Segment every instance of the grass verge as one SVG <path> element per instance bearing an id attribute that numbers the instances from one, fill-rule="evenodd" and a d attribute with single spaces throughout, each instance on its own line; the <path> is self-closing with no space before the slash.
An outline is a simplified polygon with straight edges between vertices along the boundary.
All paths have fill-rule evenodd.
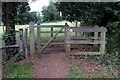
<path id="1" fill-rule="evenodd" d="M 3 78 L 32 78 L 32 68 L 33 62 L 28 62 L 24 64 L 18 65 L 19 64 L 15 64 L 8 62 L 6 62 L 3 69 L 3 73 L 1 74 L 3 74 Z"/>

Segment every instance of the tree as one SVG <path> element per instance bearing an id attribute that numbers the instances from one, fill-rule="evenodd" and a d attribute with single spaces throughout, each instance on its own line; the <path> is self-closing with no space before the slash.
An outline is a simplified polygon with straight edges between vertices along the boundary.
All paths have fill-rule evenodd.
<path id="1" fill-rule="evenodd" d="M 120 2 L 107 2 L 109 3 L 103 2 L 86 2 L 88 3 L 82 2 L 78 3 L 77 1 L 77 3 L 71 2 L 70 3 L 64 2 L 58 2 L 60 3 L 56 3 L 57 9 L 62 12 L 63 18 L 70 21 L 71 22 L 75 20 L 79 21 L 80 23 L 81 21 L 83 26 L 88 25 L 97 25 L 101 27 L 102 26 L 106 27 L 108 31 L 107 34 L 107 53 L 106 58 L 101 58 L 103 59 L 110 58 L 108 62 L 106 63 L 112 63 L 114 64 L 118 62 L 116 58 L 118 58 L 119 54 L 118 49 L 120 48 L 118 48 L 120 41 Z"/>
<path id="2" fill-rule="evenodd" d="M 16 23 L 21 25 L 22 24 L 29 24 L 30 21 L 32 21 L 36 23 L 38 20 L 38 18 L 40 14 L 39 12 L 34 12 L 36 11 L 32 12 L 27 12 L 29 11 L 22 13 L 21 13 L 17 15 L 16 19 Z"/>
<path id="3" fill-rule="evenodd" d="M 16 6 L 17 12 L 16 10 L 17 15 L 15 17 L 15 22 L 18 24 L 24 24 L 28 23 L 28 18 L 29 14 L 28 16 L 30 9 L 30 8 L 27 2 L 25 2 L 23 3 L 18 4 L 17 2 L 17 8 Z"/>
<path id="4" fill-rule="evenodd" d="M 23 13 L 27 10 L 25 9 L 30 9 L 28 8 L 23 8 L 25 7 L 29 4 L 27 2 L 23 3 L 17 2 L 3 2 L 2 5 L 2 21 L 6 27 L 6 31 L 4 37 L 3 38 L 5 42 L 5 45 L 15 45 L 16 43 L 15 33 L 15 29 L 16 17 L 18 13 L 21 14 L 19 13 Z M 14 56 L 17 52 L 17 50 L 15 49 L 6 48 L 6 51 L 8 55 L 8 59 Z"/>
<path id="5" fill-rule="evenodd" d="M 50 5 L 48 6 L 44 6 L 42 9 L 42 14 L 44 18 L 44 21 L 50 21 L 59 20 L 60 18 L 60 14 L 58 10 L 57 10 L 55 5 L 53 4 L 55 3 L 50 3 Z"/>
<path id="6" fill-rule="evenodd" d="M 39 19 L 40 20 L 39 16 L 40 18 L 40 13 L 38 12 L 33 11 L 35 12 L 30 12 L 30 21 L 32 21 L 36 23 L 36 21 L 37 23 Z"/>
<path id="7" fill-rule="evenodd" d="M 119 21 L 119 18 L 117 14 L 119 13 L 119 4 L 120 4 L 119 2 L 113 3 L 104 3 L 100 2 L 102 3 L 88 2 L 90 3 L 82 2 L 78 3 L 77 1 L 77 3 L 73 2 L 68 3 L 64 2 L 59 2 L 61 3 L 56 3 L 57 9 L 62 12 L 62 14 L 64 18 L 65 19 L 71 21 L 71 22 L 75 20 L 80 21 L 82 21 L 84 24 L 89 25 L 93 25 L 106 26 L 107 24 L 110 20 L 113 21 Z"/>

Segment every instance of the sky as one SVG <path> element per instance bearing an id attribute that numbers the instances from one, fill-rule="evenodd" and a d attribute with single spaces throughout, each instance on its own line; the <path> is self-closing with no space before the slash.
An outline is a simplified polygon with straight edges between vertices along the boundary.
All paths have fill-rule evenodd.
<path id="1" fill-rule="evenodd" d="M 38 0 L 34 2 L 30 2 L 32 1 L 30 0 L 29 3 L 31 10 L 30 9 L 31 13 L 33 11 L 37 11 L 41 12 L 42 8 L 44 5 L 47 6 L 49 5 L 50 0 Z"/>
<path id="2" fill-rule="evenodd" d="M 39 11 L 41 14 L 42 8 L 44 5 L 47 6 L 49 5 L 50 0 L 38 0 L 34 2 L 31 2 L 31 0 L 29 0 L 29 4 L 31 9 L 31 13 L 33 11 Z M 120 0 L 117 0 L 119 1 L 120 1 Z"/>

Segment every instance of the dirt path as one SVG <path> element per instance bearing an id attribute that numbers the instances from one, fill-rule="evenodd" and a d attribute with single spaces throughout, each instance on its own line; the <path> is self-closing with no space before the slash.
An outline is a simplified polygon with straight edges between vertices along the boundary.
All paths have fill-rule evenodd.
<path id="1" fill-rule="evenodd" d="M 104 67 L 100 65 L 96 65 L 94 62 L 94 60 L 92 61 L 88 59 L 86 59 L 82 56 L 77 56 L 73 58 L 73 56 L 67 56 L 67 54 L 62 50 L 56 49 L 52 50 L 54 49 L 50 50 L 45 50 L 44 54 L 42 54 L 42 55 L 39 59 L 37 58 L 29 58 L 22 61 L 18 62 L 18 64 L 22 64 L 28 62 L 32 62 L 34 63 L 33 68 L 33 73 L 32 71 L 33 78 L 68 78 L 68 73 L 70 78 L 71 77 L 74 78 L 72 77 L 78 77 L 78 75 L 82 78 L 89 78 L 91 76 L 92 78 L 92 76 L 96 78 L 96 76 L 100 77 L 101 78 L 103 77 L 108 78 L 112 78 L 111 72 L 109 72 L 107 71 L 107 67 L 108 66 Z M 82 74 L 78 74 L 77 72 L 77 76 L 76 75 L 77 70 L 75 73 L 76 68 L 78 71 L 82 71 L 80 73 L 82 72 Z M 71 72 L 71 69 L 75 69 L 74 71 L 72 70 Z M 70 76 L 71 73 L 74 76 Z"/>
<path id="2" fill-rule="evenodd" d="M 36 59 L 34 65 L 33 73 L 33 77 L 38 78 L 67 78 L 67 77 L 69 70 L 68 71 L 69 68 L 68 67 L 70 66 L 68 62 L 65 58 L 65 53 L 61 51 L 57 50 L 52 51 L 50 50 L 48 51 L 44 54 L 41 55 L 43 56 L 39 59 Z"/>

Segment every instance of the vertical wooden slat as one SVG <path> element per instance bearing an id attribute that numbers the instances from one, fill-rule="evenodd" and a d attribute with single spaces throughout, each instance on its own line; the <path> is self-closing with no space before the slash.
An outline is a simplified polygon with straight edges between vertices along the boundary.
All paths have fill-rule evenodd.
<path id="1" fill-rule="evenodd" d="M 95 41 L 96 40 L 98 39 L 98 32 L 94 32 Z M 99 26 L 95 26 L 95 28 L 97 27 Z"/>
<path id="2" fill-rule="evenodd" d="M 23 53 L 24 51 L 24 46 L 23 33 L 23 29 L 19 29 L 19 39 L 20 37 L 19 44 L 19 53 Z"/>
<path id="3" fill-rule="evenodd" d="M 25 28 L 24 38 L 25 44 L 24 42 L 25 48 L 25 55 L 27 59 L 28 57 L 28 53 L 27 42 L 27 38 L 28 30 L 29 29 Z"/>
<path id="4" fill-rule="evenodd" d="M 2 18 L 2 2 L 0 0 L 0 24 L 1 26 Z M 4 30 L 4 25 L 3 27 L 3 32 Z"/>
<path id="5" fill-rule="evenodd" d="M 94 32 L 94 39 L 97 40 L 98 40 L 98 32 Z M 99 26 L 95 26 L 95 28 L 97 27 Z M 96 46 L 96 44 L 93 45 Z"/>
<path id="6" fill-rule="evenodd" d="M 101 44 L 100 47 L 100 51 L 104 56 L 105 52 L 105 44 Z M 101 32 L 101 37 L 100 35 L 101 39 L 101 40 L 105 41 L 106 33 L 107 32 Z"/>
<path id="7" fill-rule="evenodd" d="M 94 32 L 95 41 L 96 40 L 98 39 L 98 32 Z"/>
<path id="8" fill-rule="evenodd" d="M 53 33 L 51 33 L 51 37 L 53 37 Z M 51 31 L 53 31 L 53 27 L 52 26 Z"/>
<path id="9" fill-rule="evenodd" d="M 30 55 L 33 57 L 35 57 L 35 45 L 34 32 L 34 22 L 30 22 L 29 24 L 30 28 Z"/>
<path id="10" fill-rule="evenodd" d="M 40 51 L 41 43 L 41 36 L 40 32 L 41 28 L 39 27 L 37 27 L 37 53 L 41 52 Z"/>
<path id="11" fill-rule="evenodd" d="M 65 25 L 66 26 L 67 26 L 65 29 L 65 44 L 64 42 L 65 46 L 65 52 L 70 52 L 70 44 L 66 42 L 69 42 L 70 40 L 70 30 L 69 32 L 70 29 L 67 24 L 66 22 Z"/>
<path id="12" fill-rule="evenodd" d="M 81 32 L 76 32 L 76 36 L 81 36 Z M 77 28 L 78 26 L 79 28 L 77 20 L 75 24 Z"/>
<path id="13" fill-rule="evenodd" d="M 77 22 L 76 20 L 75 25 L 77 28 Z M 78 34 L 76 31 L 76 36 L 77 38 Z"/>
<path id="14" fill-rule="evenodd" d="M 2 80 L 2 49 L 0 49 L 1 53 L 0 51 L 0 79 Z"/>

